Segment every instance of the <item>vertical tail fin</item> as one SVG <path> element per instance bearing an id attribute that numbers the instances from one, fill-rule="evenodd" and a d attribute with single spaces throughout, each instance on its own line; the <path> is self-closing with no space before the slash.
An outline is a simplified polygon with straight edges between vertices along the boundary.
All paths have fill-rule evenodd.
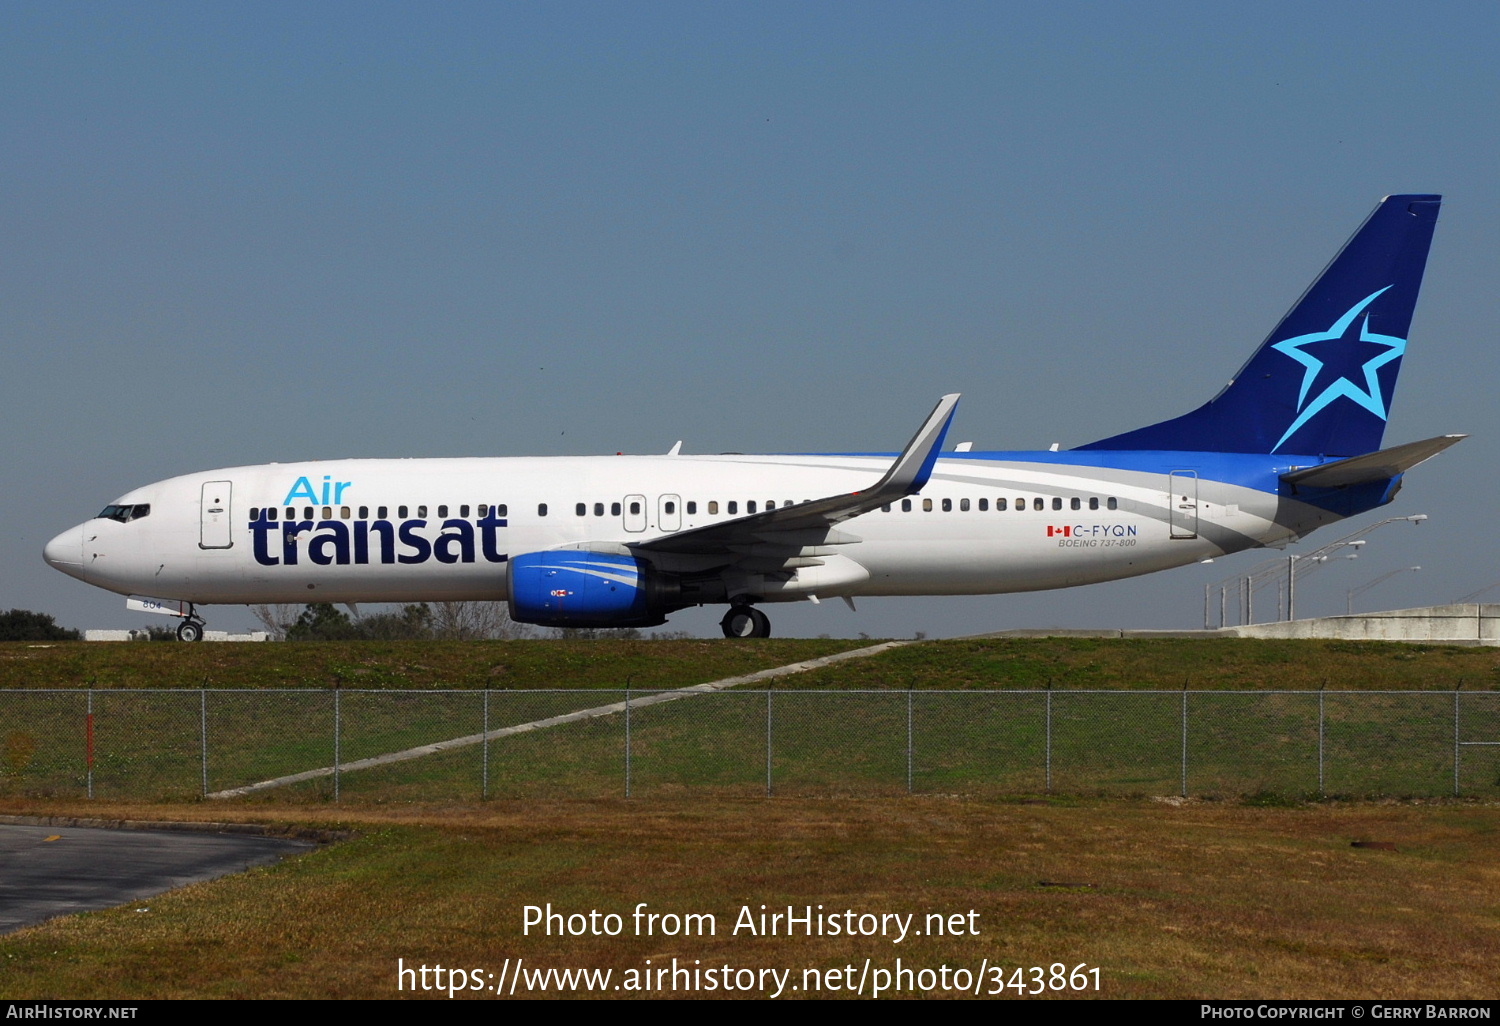
<path id="1" fill-rule="evenodd" d="M 1379 450 L 1442 197 L 1435 195 L 1395 195 L 1386 197 L 1218 396 L 1186 415 L 1078 447 L 1085 450 L 1162 450 L 1357 455 Z"/>

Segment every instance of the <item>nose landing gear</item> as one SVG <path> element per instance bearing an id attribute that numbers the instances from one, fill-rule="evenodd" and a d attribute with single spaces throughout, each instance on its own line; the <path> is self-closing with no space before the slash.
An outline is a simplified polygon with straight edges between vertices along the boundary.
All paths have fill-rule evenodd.
<path id="1" fill-rule="evenodd" d="M 732 605 L 721 621 L 721 628 L 726 638 L 765 638 L 770 636 L 770 626 L 768 617 L 762 612 L 747 603 L 739 603 Z"/>

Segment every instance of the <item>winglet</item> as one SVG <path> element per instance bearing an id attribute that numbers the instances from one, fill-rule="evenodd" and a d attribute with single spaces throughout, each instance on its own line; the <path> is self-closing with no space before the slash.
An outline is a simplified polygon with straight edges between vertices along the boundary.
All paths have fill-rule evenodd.
<path id="1" fill-rule="evenodd" d="M 959 392 L 942 396 L 932 412 L 885 475 L 869 492 L 902 496 L 916 493 L 928 482 L 960 399 Z"/>

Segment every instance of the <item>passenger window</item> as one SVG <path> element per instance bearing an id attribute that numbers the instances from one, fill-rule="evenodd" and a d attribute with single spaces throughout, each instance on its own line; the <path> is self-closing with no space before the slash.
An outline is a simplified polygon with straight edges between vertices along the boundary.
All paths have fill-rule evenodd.
<path id="1" fill-rule="evenodd" d="M 996 499 L 995 507 L 996 511 L 1006 511 L 1008 507 L 1008 500 L 1003 497 Z"/>
<path id="2" fill-rule="evenodd" d="M 296 509 L 293 507 L 286 507 L 284 515 L 284 520 L 288 521 L 292 521 L 296 520 Z"/>
<path id="3" fill-rule="evenodd" d="M 968 498 L 960 499 L 960 511 L 968 511 L 970 508 L 970 501 Z"/>
<path id="4" fill-rule="evenodd" d="M 631 502 L 629 507 L 630 515 L 640 515 L 642 510 L 640 502 Z"/>
<path id="5" fill-rule="evenodd" d="M 404 520 L 408 518 L 409 508 L 408 506 L 403 505 L 398 507 L 398 518 Z"/>
<path id="6" fill-rule="evenodd" d="M 1033 509 L 1036 511 L 1041 511 L 1045 509 L 1045 503 L 1043 497 L 1035 497 L 1033 500 Z"/>
<path id="7" fill-rule="evenodd" d="M 352 514 L 350 507 L 345 506 L 340 508 L 340 518 L 346 520 L 351 519 Z"/>
<path id="8" fill-rule="evenodd" d="M 755 500 L 749 500 L 746 504 L 746 509 L 748 514 L 753 514 L 757 512 L 757 504 Z"/>
<path id="9" fill-rule="evenodd" d="M 727 513 L 730 515 L 737 515 L 738 506 L 737 501 L 731 500 L 726 503 Z"/>
<path id="10" fill-rule="evenodd" d="M 611 516 L 620 516 L 622 508 L 619 502 L 612 503 L 610 508 Z"/>
<path id="11" fill-rule="evenodd" d="M 540 503 L 538 506 L 538 511 L 537 515 L 540 517 L 546 517 L 548 513 L 548 507 L 546 503 Z"/>
<path id="12" fill-rule="evenodd" d="M 422 505 L 418 505 L 416 513 L 418 519 L 425 519 L 427 516 L 427 506 L 423 503 Z"/>
<path id="13" fill-rule="evenodd" d="M 901 506 L 902 512 L 911 512 L 912 508 L 912 500 L 908 499 L 901 500 Z"/>
<path id="14" fill-rule="evenodd" d="M 977 507 L 979 511 L 987 511 L 989 507 L 988 505 L 989 501 L 987 498 L 982 498 L 978 500 L 978 505 Z"/>
<path id="15" fill-rule="evenodd" d="M 594 514 L 596 517 L 600 517 L 604 516 L 605 508 L 603 502 L 596 502 L 594 505 Z"/>
<path id="16" fill-rule="evenodd" d="M 329 507 L 322 507 L 322 520 L 328 520 L 332 519 L 332 509 Z"/>
<path id="17" fill-rule="evenodd" d="M 252 507 L 249 511 L 250 520 L 255 521 L 259 519 L 260 512 L 259 508 Z"/>
<path id="18" fill-rule="evenodd" d="M 1051 504 L 1054 511 L 1060 510 L 1063 508 L 1062 499 L 1059 497 L 1053 497 Z"/>
<path id="19" fill-rule="evenodd" d="M 1110 510 L 1116 510 L 1118 506 L 1117 498 L 1113 497 L 1109 497 L 1107 500 L 1107 508 Z"/>
<path id="20" fill-rule="evenodd" d="M 575 514 L 580 517 L 586 516 L 587 512 L 587 504 L 580 502 L 575 505 Z"/>
<path id="21" fill-rule="evenodd" d="M 953 508 L 953 503 L 951 498 L 945 498 L 941 500 L 941 507 L 944 512 L 950 512 Z"/>
<path id="22" fill-rule="evenodd" d="M 664 510 L 667 515 L 673 515 L 676 511 L 676 503 L 669 501 L 665 505 Z"/>
<path id="23" fill-rule="evenodd" d="M 1090 497 L 1089 502 L 1089 509 L 1095 511 L 1099 509 L 1099 501 L 1098 497 Z"/>
<path id="24" fill-rule="evenodd" d="M 923 512 L 931 512 L 933 509 L 933 503 L 931 498 L 924 498 L 922 501 Z"/>
<path id="25" fill-rule="evenodd" d="M 711 515 L 717 515 L 719 511 L 719 505 L 717 500 L 711 500 L 708 504 L 708 513 Z"/>
<path id="26" fill-rule="evenodd" d="M 362 505 L 359 509 L 359 519 L 363 520 L 368 519 L 369 513 L 368 507 Z"/>
<path id="27" fill-rule="evenodd" d="M 688 501 L 686 504 L 686 513 L 689 515 L 695 515 L 697 511 L 697 505 L 695 501 Z"/>
<path id="28" fill-rule="evenodd" d="M 464 504 L 460 506 L 459 517 L 466 519 L 470 517 L 470 508 L 468 504 Z"/>
<path id="29" fill-rule="evenodd" d="M 273 521 L 277 520 L 278 510 L 277 508 L 268 508 L 264 511 L 268 520 Z"/>
<path id="30" fill-rule="evenodd" d="M 890 504 L 886 504 L 881 507 L 881 511 L 886 513 L 890 512 L 892 508 Z"/>
<path id="31" fill-rule="evenodd" d="M 305 507 L 303 517 L 304 520 L 311 520 L 314 516 L 314 507 Z"/>
<path id="32" fill-rule="evenodd" d="M 487 516 L 488 512 L 488 504 L 479 504 L 477 507 L 477 517 L 483 518 Z"/>
<path id="33" fill-rule="evenodd" d="M 1078 497 L 1073 497 L 1070 501 L 1070 508 L 1073 510 L 1081 510 L 1081 499 Z"/>
<path id="34" fill-rule="evenodd" d="M 377 519 L 388 519 L 388 507 L 384 506 L 380 506 L 377 510 Z"/>
<path id="35" fill-rule="evenodd" d="M 495 516 L 502 517 L 508 516 L 508 504 L 501 504 L 494 506 L 492 511 Z"/>
<path id="36" fill-rule="evenodd" d="M 444 519 L 448 518 L 448 506 L 444 504 L 438 507 L 437 516 Z"/>

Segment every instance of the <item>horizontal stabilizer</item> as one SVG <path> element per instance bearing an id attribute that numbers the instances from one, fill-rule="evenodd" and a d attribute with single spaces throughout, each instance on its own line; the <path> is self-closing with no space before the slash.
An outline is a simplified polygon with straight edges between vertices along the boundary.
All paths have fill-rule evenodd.
<path id="1" fill-rule="evenodd" d="M 1390 480 L 1452 446 L 1468 436 L 1463 434 L 1441 436 L 1406 444 L 1317 466 L 1294 471 L 1281 475 L 1282 480 L 1295 486 L 1332 488 Z"/>

